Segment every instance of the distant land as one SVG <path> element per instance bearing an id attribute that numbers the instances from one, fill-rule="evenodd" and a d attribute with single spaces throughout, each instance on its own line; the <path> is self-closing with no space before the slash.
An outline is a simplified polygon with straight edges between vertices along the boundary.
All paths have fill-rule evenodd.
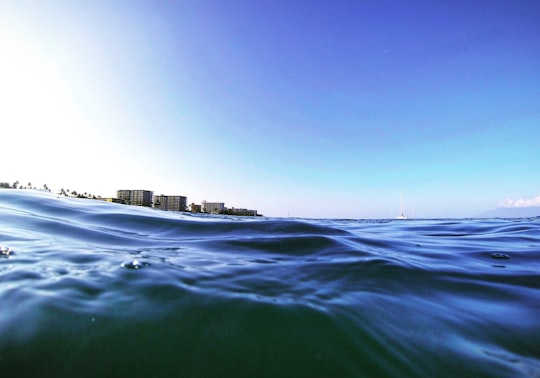
<path id="1" fill-rule="evenodd" d="M 484 218 L 523 218 L 540 216 L 540 207 L 503 207 L 482 214 L 477 217 Z"/>

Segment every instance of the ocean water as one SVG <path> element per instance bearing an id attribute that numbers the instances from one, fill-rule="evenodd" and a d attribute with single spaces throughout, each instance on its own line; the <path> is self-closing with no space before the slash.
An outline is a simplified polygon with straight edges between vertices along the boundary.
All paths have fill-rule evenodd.
<path id="1" fill-rule="evenodd" d="M 315 220 L 225 217 L 173 213 L 29 191 L 0 189 L 0 373 L 2 377 L 173 377 L 431 377 L 435 376 L 540 377 L 540 219 L 446 220 Z"/>

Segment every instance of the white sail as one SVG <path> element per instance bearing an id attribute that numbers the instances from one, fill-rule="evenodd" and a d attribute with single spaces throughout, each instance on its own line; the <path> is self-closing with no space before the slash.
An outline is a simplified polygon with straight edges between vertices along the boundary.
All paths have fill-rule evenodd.
<path id="1" fill-rule="evenodd" d="M 401 206 L 400 215 L 397 216 L 396 219 L 407 219 L 407 216 L 404 214 L 403 209 L 403 196 L 401 192 Z"/>

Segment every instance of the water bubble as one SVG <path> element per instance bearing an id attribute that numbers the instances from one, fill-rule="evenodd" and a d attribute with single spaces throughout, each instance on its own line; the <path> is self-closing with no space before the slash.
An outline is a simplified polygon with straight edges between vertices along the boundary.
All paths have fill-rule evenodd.
<path id="1" fill-rule="evenodd" d="M 135 259 L 133 260 L 122 264 L 122 267 L 129 269 L 140 269 L 142 268 L 151 265 L 148 263 L 140 262 L 139 260 Z"/>
<path id="2" fill-rule="evenodd" d="M 0 256 L 8 257 L 9 256 L 14 254 L 13 250 L 7 247 L 1 246 L 0 247 Z"/>

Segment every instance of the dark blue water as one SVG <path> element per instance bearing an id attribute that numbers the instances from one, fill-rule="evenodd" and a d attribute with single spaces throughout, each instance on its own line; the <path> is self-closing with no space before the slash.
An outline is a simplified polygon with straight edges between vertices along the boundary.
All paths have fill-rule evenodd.
<path id="1" fill-rule="evenodd" d="M 540 219 L 492 220 L 433 220 L 381 221 L 274 219 L 194 216 L 81 199 L 60 198 L 46 193 L 4 189 L 0 193 L 0 376 L 66 377 L 95 376 L 285 377 L 438 376 L 540 377 Z"/>

